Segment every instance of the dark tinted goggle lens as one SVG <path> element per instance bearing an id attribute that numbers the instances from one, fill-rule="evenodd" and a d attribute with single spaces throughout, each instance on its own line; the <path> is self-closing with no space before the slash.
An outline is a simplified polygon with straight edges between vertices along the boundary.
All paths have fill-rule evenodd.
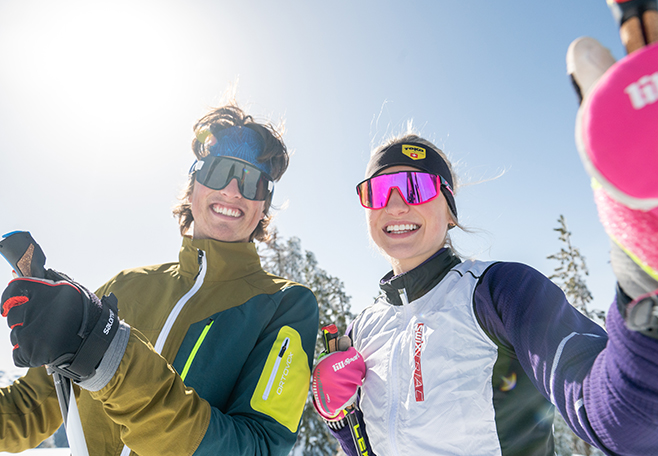
<path id="1" fill-rule="evenodd" d="M 441 184 L 445 186 L 452 194 L 452 191 L 447 183 L 439 176 L 432 174 L 422 172 L 406 171 L 396 173 L 379 175 L 364 181 L 357 185 L 357 192 L 360 198 L 360 202 L 363 207 L 371 209 L 379 209 L 383 208 L 387 205 L 392 189 L 396 187 L 408 205 L 415 205 L 422 204 L 431 200 L 437 196 Z"/>
<path id="2" fill-rule="evenodd" d="M 220 190 L 226 187 L 233 179 L 237 180 L 238 187 L 243 197 L 250 200 L 262 201 L 267 199 L 268 195 L 271 193 L 273 181 L 268 175 L 249 163 L 229 157 L 219 156 L 210 156 L 204 158 L 196 163 L 194 167 L 195 177 L 196 181 L 205 186 L 214 190 Z"/>

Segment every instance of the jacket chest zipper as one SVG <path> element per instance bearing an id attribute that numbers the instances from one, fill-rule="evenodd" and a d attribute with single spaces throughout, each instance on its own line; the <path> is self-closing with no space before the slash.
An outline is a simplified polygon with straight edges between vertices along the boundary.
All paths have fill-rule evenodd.
<path id="1" fill-rule="evenodd" d="M 399 331 L 395 340 L 391 352 L 391 364 L 392 372 L 391 393 L 391 406 L 389 418 L 389 436 L 391 448 L 394 454 L 399 454 L 397 446 L 397 415 L 398 405 L 400 401 L 398 388 L 399 384 L 399 360 L 402 355 L 402 339 L 405 332 Z M 409 303 L 405 288 L 399 290 L 399 292 L 402 303 L 402 323 L 401 327 L 405 329 L 407 322 L 407 307 Z"/>
<path id="2" fill-rule="evenodd" d="M 207 260 L 203 251 L 199 250 L 199 271 L 195 279 L 195 282 L 193 286 L 176 304 L 170 313 L 161 331 L 154 346 L 154 348 L 160 355 L 169 334 L 178 316 L 187 302 L 193 297 L 203 284 L 207 269 Z"/>
<path id="3" fill-rule="evenodd" d="M 154 346 L 155 351 L 159 354 L 161 353 L 167 338 L 177 318 L 184 306 L 189 300 L 199 289 L 203 283 L 207 268 L 207 261 L 203 251 L 198 249 L 198 255 L 199 269 L 193 286 L 176 304 L 170 313 L 162 329 Z M 131 452 L 130 448 L 125 444 L 120 456 L 128 456 Z M 208 330 L 212 323 L 212 319 L 206 329 Z M 190 368 L 189 367 L 186 362 L 186 368 Z M 204 331 L 204 337 L 206 332 L 208 331 Z M 187 361 L 191 364 L 191 360 Z M 200 346 L 199 342 L 196 343 Z"/>

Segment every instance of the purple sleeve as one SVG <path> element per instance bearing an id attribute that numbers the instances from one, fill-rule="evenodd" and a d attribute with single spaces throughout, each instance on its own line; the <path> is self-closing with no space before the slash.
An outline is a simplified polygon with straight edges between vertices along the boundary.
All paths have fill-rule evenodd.
<path id="1" fill-rule="evenodd" d="M 518 263 L 497 263 L 489 269 L 476 289 L 474 303 L 476 313 L 485 330 L 501 345 L 513 350 L 524 370 L 540 393 L 553 403 L 577 435 L 610 454 L 658 454 L 658 341 L 626 330 L 614 304 L 608 317 L 609 336 L 602 329 L 571 306 L 560 289 L 536 270 Z"/>
<path id="2" fill-rule="evenodd" d="M 348 456 L 359 456 L 358 452 L 353 441 L 348 425 L 346 424 L 342 429 L 336 430 L 330 428 L 331 433 L 338 441 L 344 453 Z M 360 414 L 362 412 L 358 411 L 356 412 Z"/>
<path id="3" fill-rule="evenodd" d="M 597 357 L 584 385 L 585 408 L 592 428 L 605 446 L 618 454 L 658 455 L 658 341 L 627 329 L 615 303 L 608 312 L 607 325 L 609 336 L 609 342 L 605 350 Z"/>

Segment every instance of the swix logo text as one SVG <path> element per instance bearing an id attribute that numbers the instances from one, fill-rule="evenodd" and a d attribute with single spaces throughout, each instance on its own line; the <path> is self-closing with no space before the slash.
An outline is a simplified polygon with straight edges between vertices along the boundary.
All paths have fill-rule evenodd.
<path id="1" fill-rule="evenodd" d="M 658 72 L 649 75 L 645 75 L 635 82 L 626 87 L 624 91 L 629 97 L 633 108 L 637 110 L 654 103 L 658 100 Z"/>
<path id="2" fill-rule="evenodd" d="M 344 368 L 348 365 L 357 360 L 359 356 L 358 352 L 354 357 L 350 358 L 346 358 L 345 360 L 339 362 L 332 365 L 332 367 L 334 371 L 335 372 Z"/>
<path id="3" fill-rule="evenodd" d="M 294 353 L 290 352 L 287 358 L 286 364 L 283 371 L 279 384 L 277 388 L 277 394 L 280 395 L 282 394 L 286 379 L 289 373 L 289 369 L 290 369 L 292 362 L 293 354 Z"/>
<path id="4" fill-rule="evenodd" d="M 110 308 L 110 313 L 108 321 L 104 329 L 103 328 L 103 333 L 106 335 L 108 335 L 114 323 L 114 313 Z"/>
<path id="5" fill-rule="evenodd" d="M 414 385 L 416 402 L 424 401 L 424 391 L 421 366 L 421 359 L 422 349 L 424 342 L 424 323 L 417 323 L 414 328 Z"/>

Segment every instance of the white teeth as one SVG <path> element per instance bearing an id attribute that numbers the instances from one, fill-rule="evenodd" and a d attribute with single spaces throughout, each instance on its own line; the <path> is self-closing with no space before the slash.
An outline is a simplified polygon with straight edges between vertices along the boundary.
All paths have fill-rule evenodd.
<path id="1" fill-rule="evenodd" d="M 391 233 L 400 234 L 416 230 L 420 227 L 419 226 L 415 224 L 406 224 L 402 225 L 391 225 L 386 227 L 386 232 Z"/>
<path id="2" fill-rule="evenodd" d="M 234 217 L 238 218 L 241 214 L 242 213 L 238 210 L 234 209 L 229 209 L 224 207 L 212 206 L 212 210 L 217 213 L 227 216 Z"/>

